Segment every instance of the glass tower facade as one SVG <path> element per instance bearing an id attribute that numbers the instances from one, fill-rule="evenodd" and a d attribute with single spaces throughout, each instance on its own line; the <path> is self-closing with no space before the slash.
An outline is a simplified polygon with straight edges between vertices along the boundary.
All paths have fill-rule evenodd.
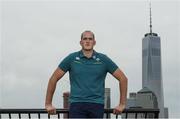
<path id="1" fill-rule="evenodd" d="M 147 33 L 143 39 L 142 46 L 142 82 L 142 87 L 146 87 L 148 88 L 155 93 L 156 96 L 158 101 L 158 107 L 160 110 L 160 117 L 164 118 L 164 104 L 163 89 L 161 65 L 161 47 L 160 38 L 157 34 L 153 33 Z"/>

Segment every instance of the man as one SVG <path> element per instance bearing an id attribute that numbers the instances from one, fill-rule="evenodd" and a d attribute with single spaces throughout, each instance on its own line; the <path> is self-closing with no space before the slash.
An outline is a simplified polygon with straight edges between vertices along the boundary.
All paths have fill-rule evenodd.
<path id="1" fill-rule="evenodd" d="M 72 53 L 68 56 L 60 63 L 58 67 L 54 72 L 49 81 L 47 91 L 46 97 L 45 106 L 46 109 L 49 114 L 53 114 L 57 113 L 55 108 L 52 104 L 52 99 L 58 80 L 61 79 L 66 72 L 69 71 L 70 82 L 71 88 L 70 95 L 70 99 L 69 117 L 72 118 L 103 118 L 104 110 L 104 95 L 105 83 L 105 79 L 107 72 L 111 73 L 119 82 L 120 98 L 119 103 L 114 109 L 113 113 L 116 114 L 120 114 L 125 108 L 127 92 L 127 79 L 125 75 L 112 60 L 105 55 L 101 53 L 96 52 L 93 48 L 94 47 L 96 43 L 94 33 L 90 31 L 84 31 L 81 35 L 80 46 L 81 44 L 82 48 L 79 52 Z"/>

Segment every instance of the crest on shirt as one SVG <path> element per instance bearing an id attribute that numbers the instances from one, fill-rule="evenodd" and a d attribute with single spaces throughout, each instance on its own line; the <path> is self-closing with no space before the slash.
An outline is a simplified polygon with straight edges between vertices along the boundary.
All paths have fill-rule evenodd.
<path id="1" fill-rule="evenodd" d="M 76 57 L 75 59 L 77 59 L 73 61 L 75 62 L 81 64 L 80 59 L 80 57 Z"/>
<path id="2" fill-rule="evenodd" d="M 76 60 L 80 60 L 80 58 L 78 57 L 76 57 Z"/>
<path id="3" fill-rule="evenodd" d="M 95 60 L 99 62 L 101 60 L 99 58 L 95 58 L 97 59 Z"/>
<path id="4" fill-rule="evenodd" d="M 96 59 L 96 56 L 93 56 L 93 59 Z"/>
<path id="5" fill-rule="evenodd" d="M 93 64 L 102 64 L 102 62 L 100 62 L 100 58 L 96 58 L 95 60 L 97 61 Z"/>

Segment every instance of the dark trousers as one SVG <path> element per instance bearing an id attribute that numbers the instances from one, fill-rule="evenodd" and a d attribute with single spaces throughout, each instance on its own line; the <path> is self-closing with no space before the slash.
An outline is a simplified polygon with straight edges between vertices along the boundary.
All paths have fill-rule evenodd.
<path id="1" fill-rule="evenodd" d="M 69 115 L 70 118 L 103 118 L 104 112 L 104 106 L 105 105 L 96 103 L 82 102 L 75 102 L 77 103 L 72 103 L 70 104 Z"/>

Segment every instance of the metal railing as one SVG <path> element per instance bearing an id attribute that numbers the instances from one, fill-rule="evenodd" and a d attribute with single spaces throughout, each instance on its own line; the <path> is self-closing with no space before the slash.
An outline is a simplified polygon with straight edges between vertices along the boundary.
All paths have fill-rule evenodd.
<path id="1" fill-rule="evenodd" d="M 34 118 L 42 119 L 46 118 L 51 119 L 51 118 L 56 119 L 64 118 L 68 118 L 69 110 L 67 109 L 57 109 L 56 111 L 56 115 L 48 115 L 45 109 L 0 109 L 0 119 L 14 119 L 12 118 L 20 119 L 36 119 Z M 128 108 L 130 109 L 125 109 L 121 115 L 116 115 L 115 117 L 116 119 L 120 117 L 123 118 L 137 118 L 135 119 L 142 118 L 152 118 L 157 119 L 159 115 L 159 109 L 152 109 L 134 108 Z M 113 109 L 106 109 L 104 110 L 105 118 L 110 118 L 114 115 L 110 115 L 113 113 Z"/>

